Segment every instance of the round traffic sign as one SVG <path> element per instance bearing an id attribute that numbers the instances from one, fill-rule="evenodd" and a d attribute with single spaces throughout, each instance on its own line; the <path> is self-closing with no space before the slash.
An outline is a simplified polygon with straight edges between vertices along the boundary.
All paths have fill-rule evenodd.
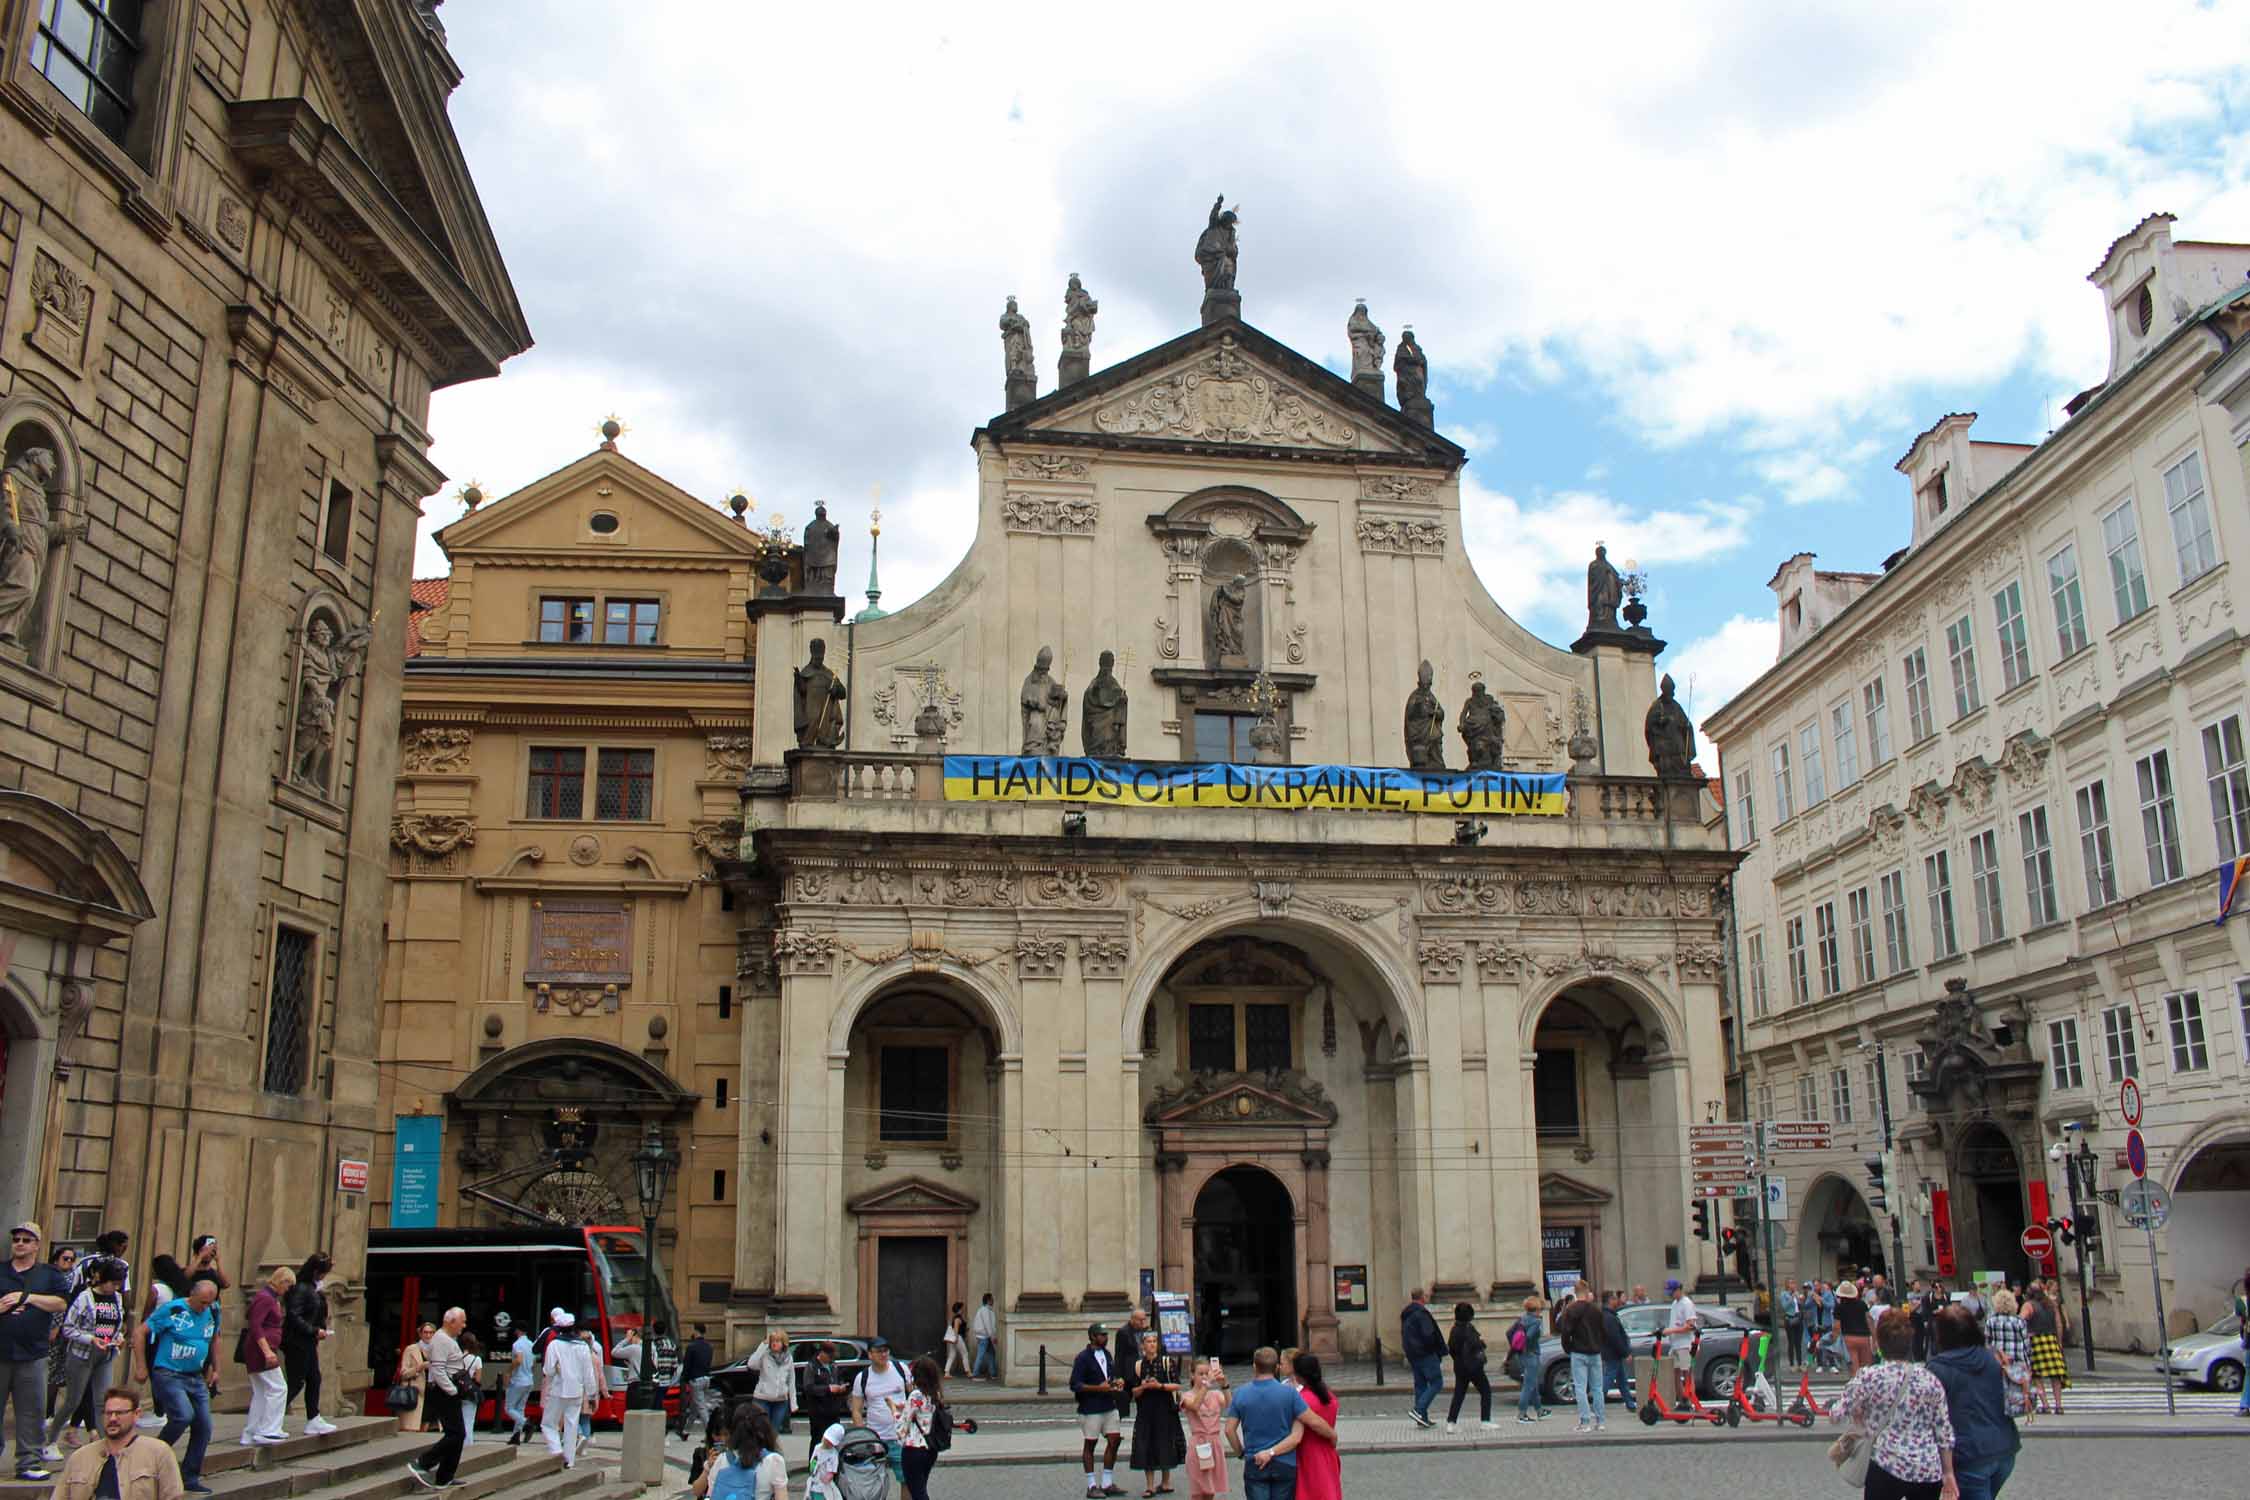
<path id="1" fill-rule="evenodd" d="M 2141 1133 L 2137 1129 L 2129 1131 L 2126 1140 L 2126 1150 L 2127 1162 L 2135 1178 L 2145 1178 L 2147 1170 L 2147 1153 L 2144 1139 Z"/>
<path id="2" fill-rule="evenodd" d="M 2023 1230 L 2020 1237 L 2020 1245 L 2026 1257 L 2043 1262 L 2052 1257 L 2054 1242 L 2052 1232 L 2044 1224 L 2031 1224 Z"/>
<path id="3" fill-rule="evenodd" d="M 2137 1128 L 2142 1121 L 2143 1104 L 2140 1086 L 2134 1077 L 2128 1076 L 2121 1081 L 2119 1095 L 2121 1111 L 2126 1125 L 2130 1128 Z"/>

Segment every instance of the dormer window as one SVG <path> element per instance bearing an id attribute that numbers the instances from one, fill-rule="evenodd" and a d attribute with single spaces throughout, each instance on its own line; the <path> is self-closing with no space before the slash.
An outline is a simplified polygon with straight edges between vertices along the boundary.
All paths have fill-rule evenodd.
<path id="1" fill-rule="evenodd" d="M 2153 297 L 2151 285 L 2145 282 L 2135 294 L 2131 317 L 2135 334 L 2144 337 L 2150 332 L 2153 323 Z"/>
<path id="2" fill-rule="evenodd" d="M 1926 514 L 1933 520 L 1943 515 L 1948 508 L 1947 471 L 1941 468 L 1923 487 L 1922 493 Z"/>

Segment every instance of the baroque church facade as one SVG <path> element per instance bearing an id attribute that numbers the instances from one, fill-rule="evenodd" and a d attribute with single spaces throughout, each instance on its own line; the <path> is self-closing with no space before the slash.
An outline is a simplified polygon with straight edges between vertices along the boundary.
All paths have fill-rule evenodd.
<path id="1" fill-rule="evenodd" d="M 1264 1341 L 1365 1356 L 1411 1286 L 1479 1305 L 1512 1301 L 1570 1272 L 1616 1287 L 1707 1271 L 1689 1231 L 1685 1129 L 1722 1111 L 1723 888 L 1733 866 L 1714 801 L 1674 740 L 1661 778 L 1651 758 L 1657 641 L 1606 561 L 1590 570 L 1590 628 L 1567 648 L 1537 639 L 1489 597 L 1462 547 L 1461 449 L 1437 432 L 1411 333 L 1401 342 L 1398 401 L 1386 400 L 1381 331 L 1355 310 L 1349 379 L 1243 321 L 1228 222 L 1213 208 L 1201 325 L 1158 347 L 1089 374 L 1093 300 L 1073 284 L 1059 388 L 1035 393 L 1028 325 L 1012 303 L 1002 323 L 1008 408 L 976 431 L 976 537 L 952 575 L 908 609 L 846 621 L 832 546 L 810 538 L 799 568 L 746 602 L 755 670 L 737 857 L 717 863 L 738 923 L 739 1073 L 730 1333 L 880 1330 L 906 1348 L 935 1343 L 945 1306 L 993 1294 L 1011 1370 L 1159 1289 L 1190 1297 L 1202 1347 L 1234 1355 Z M 1442 795 L 1365 810 L 1319 792 L 1398 779 L 1413 788 L 1461 785 L 1465 750 L 1524 795 L 1460 816 Z"/>

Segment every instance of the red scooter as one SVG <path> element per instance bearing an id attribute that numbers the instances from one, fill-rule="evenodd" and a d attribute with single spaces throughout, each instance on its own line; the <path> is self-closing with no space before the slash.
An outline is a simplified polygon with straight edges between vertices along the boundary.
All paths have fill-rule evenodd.
<path id="1" fill-rule="evenodd" d="M 1701 1333 L 1698 1329 L 1691 1339 L 1690 1375 L 1685 1384 L 1685 1404 L 1675 1407 L 1664 1395 L 1666 1384 L 1661 1334 L 1658 1339 L 1658 1348 L 1652 1352 L 1652 1368 L 1640 1411 L 1640 1418 L 1644 1426 L 1654 1427 L 1664 1420 L 1683 1425 L 1702 1422 L 1717 1426 L 1726 1420 L 1725 1409 L 1714 1409 L 1703 1405 L 1697 1397 L 1693 1372 L 1700 1346 Z"/>
<path id="2" fill-rule="evenodd" d="M 1810 1428 L 1815 1414 L 1807 1405 L 1810 1394 L 1808 1373 L 1795 1401 L 1791 1405 L 1768 1410 L 1752 1404 L 1748 1394 L 1753 1375 L 1762 1370 L 1768 1335 L 1758 1330 L 1746 1330 L 1739 1349 L 1733 1392 L 1726 1408 L 1726 1423 L 1731 1428 L 1738 1428 L 1743 1421 L 1789 1423 Z"/>

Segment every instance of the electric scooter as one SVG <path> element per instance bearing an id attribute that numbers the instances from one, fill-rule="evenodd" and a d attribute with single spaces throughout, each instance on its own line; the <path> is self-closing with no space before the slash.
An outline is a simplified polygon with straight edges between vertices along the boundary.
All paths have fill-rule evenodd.
<path id="1" fill-rule="evenodd" d="M 1809 1427 L 1815 1418 L 1830 1416 L 1831 1409 L 1818 1401 L 1813 1392 L 1810 1380 L 1811 1368 L 1807 1367 L 1802 1372 L 1799 1390 L 1795 1394 L 1788 1409 L 1792 1415 L 1798 1416 L 1801 1425 Z"/>
<path id="2" fill-rule="evenodd" d="M 1644 1426 L 1654 1427 L 1663 1420 L 1683 1425 L 1702 1421 L 1716 1426 L 1725 1420 L 1725 1411 L 1704 1406 L 1697 1398 L 1693 1370 L 1699 1350 L 1701 1336 L 1699 1328 L 1691 1338 L 1690 1376 L 1685 1383 L 1685 1404 L 1675 1407 L 1665 1396 L 1666 1376 L 1661 1334 L 1656 1349 L 1652 1351 L 1652 1365 L 1649 1379 L 1640 1408 L 1640 1419 Z"/>
<path id="3" fill-rule="evenodd" d="M 1738 1428 L 1743 1421 L 1791 1423 L 1810 1428 L 1814 1413 L 1804 1404 L 1809 1392 L 1809 1373 L 1795 1403 L 1785 1408 L 1777 1404 L 1772 1410 L 1752 1404 L 1748 1394 L 1753 1375 L 1763 1370 L 1765 1353 L 1770 1336 L 1759 1330 L 1745 1330 L 1738 1354 L 1737 1371 L 1732 1395 L 1726 1407 L 1726 1423 L 1731 1428 Z"/>

